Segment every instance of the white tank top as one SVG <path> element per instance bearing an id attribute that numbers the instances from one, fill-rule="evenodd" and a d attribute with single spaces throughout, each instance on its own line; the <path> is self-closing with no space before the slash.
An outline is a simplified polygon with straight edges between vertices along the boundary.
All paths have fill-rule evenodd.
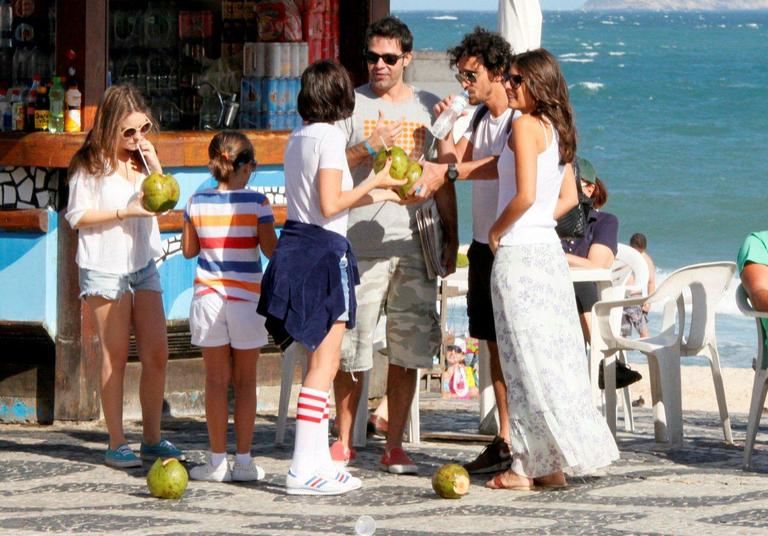
<path id="1" fill-rule="evenodd" d="M 559 164 L 559 149 L 557 133 L 551 125 L 541 123 L 547 138 L 547 129 L 552 131 L 551 141 L 545 150 L 537 156 L 536 196 L 534 203 L 507 231 L 500 240 L 500 244 L 504 246 L 539 243 L 559 243 L 559 239 L 555 231 L 556 222 L 554 218 L 554 212 L 559 195 L 565 168 Z M 515 154 L 506 143 L 498 162 L 499 184 L 499 192 L 497 210 L 497 218 L 517 193 L 515 162 Z"/>

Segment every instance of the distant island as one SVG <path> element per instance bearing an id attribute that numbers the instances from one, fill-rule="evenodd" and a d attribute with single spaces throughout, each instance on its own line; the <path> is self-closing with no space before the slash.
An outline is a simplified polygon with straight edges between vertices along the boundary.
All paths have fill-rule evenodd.
<path id="1" fill-rule="evenodd" d="M 619 10 L 624 11 L 736 11 L 759 10 L 768 10 L 768 0 L 589 0 L 582 6 L 582 10 L 599 11 Z"/>

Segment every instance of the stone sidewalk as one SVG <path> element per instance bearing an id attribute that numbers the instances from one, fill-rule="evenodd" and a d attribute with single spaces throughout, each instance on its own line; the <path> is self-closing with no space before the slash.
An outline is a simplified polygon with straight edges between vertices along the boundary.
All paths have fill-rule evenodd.
<path id="1" fill-rule="evenodd" d="M 469 460 L 482 448 L 478 443 L 428 441 L 410 449 L 421 468 L 419 476 L 393 476 L 376 470 L 382 442 L 375 438 L 360 452 L 353 472 L 365 482 L 362 490 L 338 497 L 290 497 L 284 494 L 283 480 L 291 455 L 291 447 L 278 448 L 273 445 L 275 419 L 259 416 L 253 452 L 267 471 L 266 481 L 252 484 L 219 484 L 191 482 L 182 501 L 157 500 L 148 495 L 144 479 L 147 465 L 142 469 L 117 471 L 101 464 L 107 436 L 98 424 L 39 426 L 0 425 L 0 534 L 24 535 L 46 533 L 68 534 L 175 535 L 224 535 L 355 534 L 355 523 L 361 515 L 373 516 L 377 525 L 376 535 L 465 534 L 553 534 L 646 535 L 765 534 L 768 529 L 768 451 L 765 434 L 759 434 L 754 473 L 741 471 L 741 442 L 745 432 L 745 416 L 734 416 L 733 430 L 738 446 L 726 447 L 715 414 L 686 413 L 684 445 L 675 449 L 653 443 L 651 411 L 643 408 L 636 413 L 637 434 L 620 433 L 621 460 L 601 475 L 572 479 L 570 488 L 558 491 L 515 492 L 483 489 L 484 478 L 474 478 L 469 494 L 460 500 L 442 500 L 431 491 L 430 476 L 436 467 L 451 460 Z M 422 431 L 474 432 L 477 421 L 477 403 L 422 399 Z M 164 426 L 167 437 L 187 450 L 191 463 L 202 462 L 207 442 L 203 420 L 169 419 Z M 129 440 L 137 444 L 141 440 L 138 426 L 129 426 Z"/>

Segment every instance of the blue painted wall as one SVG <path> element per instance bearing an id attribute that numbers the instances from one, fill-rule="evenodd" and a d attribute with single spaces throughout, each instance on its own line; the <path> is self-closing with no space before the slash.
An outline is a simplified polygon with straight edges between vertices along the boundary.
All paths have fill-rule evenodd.
<path id="1" fill-rule="evenodd" d="M 23 233 L 0 231 L 0 321 L 40 322 L 52 338 L 56 335 L 56 327 L 57 273 L 56 269 L 57 249 L 57 213 L 51 209 L 47 210 L 49 231 L 45 234 Z"/>

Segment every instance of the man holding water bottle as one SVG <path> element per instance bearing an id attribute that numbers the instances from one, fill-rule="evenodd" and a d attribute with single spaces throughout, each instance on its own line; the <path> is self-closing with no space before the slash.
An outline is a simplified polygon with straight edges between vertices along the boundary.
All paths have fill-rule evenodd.
<path id="1" fill-rule="evenodd" d="M 356 327 L 345 334 L 340 370 L 334 382 L 337 411 L 338 440 L 331 447 L 332 458 L 339 464 L 346 464 L 354 459 L 351 441 L 355 413 L 361 396 L 362 387 L 361 374 L 373 367 L 373 336 L 381 313 L 387 314 L 386 332 L 389 362 L 387 383 L 388 425 L 387 444 L 379 465 L 383 471 L 399 474 L 417 472 L 417 466 L 402 448 L 402 437 L 416 385 L 417 368 L 432 368 L 432 358 L 438 352 L 441 335 L 436 308 L 436 283 L 428 278 L 415 220 L 416 203 L 402 203 L 386 203 L 351 209 L 349 216 L 348 238 L 358 259 L 361 281 L 357 291 L 357 312 Z M 347 137 L 347 159 L 356 185 L 371 173 L 374 155 L 382 149 L 398 146 L 413 160 L 434 158 L 434 141 L 428 128 L 433 122 L 433 108 L 439 97 L 404 84 L 404 70 L 412 60 L 413 37 L 407 26 L 397 18 L 386 17 L 371 24 L 367 31 L 365 56 L 370 82 L 356 89 L 354 115 L 338 124 Z M 458 245 L 455 192 L 452 183 L 436 190 L 434 197 L 442 219 L 445 245 L 442 255 L 442 262 L 449 272 L 454 272 Z"/>

